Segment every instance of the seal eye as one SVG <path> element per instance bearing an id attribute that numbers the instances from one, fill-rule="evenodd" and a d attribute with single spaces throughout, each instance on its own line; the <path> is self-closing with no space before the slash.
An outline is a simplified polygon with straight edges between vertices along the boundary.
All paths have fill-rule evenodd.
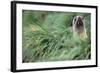
<path id="1" fill-rule="evenodd" d="M 76 24 L 76 17 L 74 20 L 74 24 Z"/>
<path id="2" fill-rule="evenodd" d="M 76 17 L 74 21 L 76 22 Z"/>

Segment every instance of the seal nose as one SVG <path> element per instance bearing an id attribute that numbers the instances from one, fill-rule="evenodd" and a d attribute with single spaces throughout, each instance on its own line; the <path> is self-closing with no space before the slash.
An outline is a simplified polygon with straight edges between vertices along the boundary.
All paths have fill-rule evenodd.
<path id="1" fill-rule="evenodd" d="M 81 18 L 82 17 L 78 17 L 76 25 L 77 28 L 83 27 L 83 22 Z"/>
<path id="2" fill-rule="evenodd" d="M 82 20 L 80 16 L 78 19 L 78 21 L 81 21 Z"/>

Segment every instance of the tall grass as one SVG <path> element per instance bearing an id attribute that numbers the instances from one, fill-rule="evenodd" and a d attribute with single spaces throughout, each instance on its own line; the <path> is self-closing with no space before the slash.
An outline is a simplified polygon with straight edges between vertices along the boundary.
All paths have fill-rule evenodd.
<path id="1" fill-rule="evenodd" d="M 90 26 L 90 21 L 91 15 L 88 13 L 84 13 L 66 12 L 59 12 L 43 11 L 39 11 L 23 10 L 22 25 L 22 50 L 23 62 L 38 62 L 55 61 L 73 60 L 86 60 L 91 58 L 91 41 Z M 85 23 L 88 36 L 89 37 L 85 40 L 84 41 L 79 39 L 77 35 L 76 38 L 73 38 L 73 35 L 71 29 L 70 31 L 70 27 L 73 17 L 77 15 L 80 15 L 84 17 L 84 21 Z"/>

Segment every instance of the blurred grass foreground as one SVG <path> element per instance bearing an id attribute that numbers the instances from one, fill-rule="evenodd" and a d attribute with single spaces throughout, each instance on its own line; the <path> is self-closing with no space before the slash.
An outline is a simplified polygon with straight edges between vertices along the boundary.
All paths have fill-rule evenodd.
<path id="1" fill-rule="evenodd" d="M 23 10 L 22 15 L 22 60 L 24 63 L 35 62 L 39 62 L 56 61 L 74 60 L 86 60 L 91 59 L 91 32 L 90 34 L 91 26 L 91 15 L 90 13 L 86 13 L 68 12 L 64 12 L 46 11 L 37 11 L 27 10 Z M 77 16 L 78 15 L 83 16 L 84 18 L 85 25 L 88 37 L 87 39 L 83 41 L 81 40 L 76 36 L 76 38 L 73 38 L 72 31 L 71 33 L 70 26 L 72 21 L 75 16 Z"/>

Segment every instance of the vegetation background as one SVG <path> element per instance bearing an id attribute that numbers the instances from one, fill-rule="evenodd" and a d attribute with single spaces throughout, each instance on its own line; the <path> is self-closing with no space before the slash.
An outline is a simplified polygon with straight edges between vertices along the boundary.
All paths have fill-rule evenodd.
<path id="1" fill-rule="evenodd" d="M 71 12 L 67 12 L 45 11 L 37 11 L 27 10 L 23 10 L 22 15 L 22 56 L 23 62 L 38 62 L 55 61 L 73 60 L 84 60 L 91 59 L 91 32 L 90 34 L 91 26 L 91 14 L 89 13 L 83 13 Z M 76 36 L 76 38 L 73 38 L 73 35 L 70 29 L 70 26 L 74 17 L 78 15 L 83 16 L 84 18 L 85 25 L 87 32 L 88 37 L 85 41 L 81 40 Z"/>

